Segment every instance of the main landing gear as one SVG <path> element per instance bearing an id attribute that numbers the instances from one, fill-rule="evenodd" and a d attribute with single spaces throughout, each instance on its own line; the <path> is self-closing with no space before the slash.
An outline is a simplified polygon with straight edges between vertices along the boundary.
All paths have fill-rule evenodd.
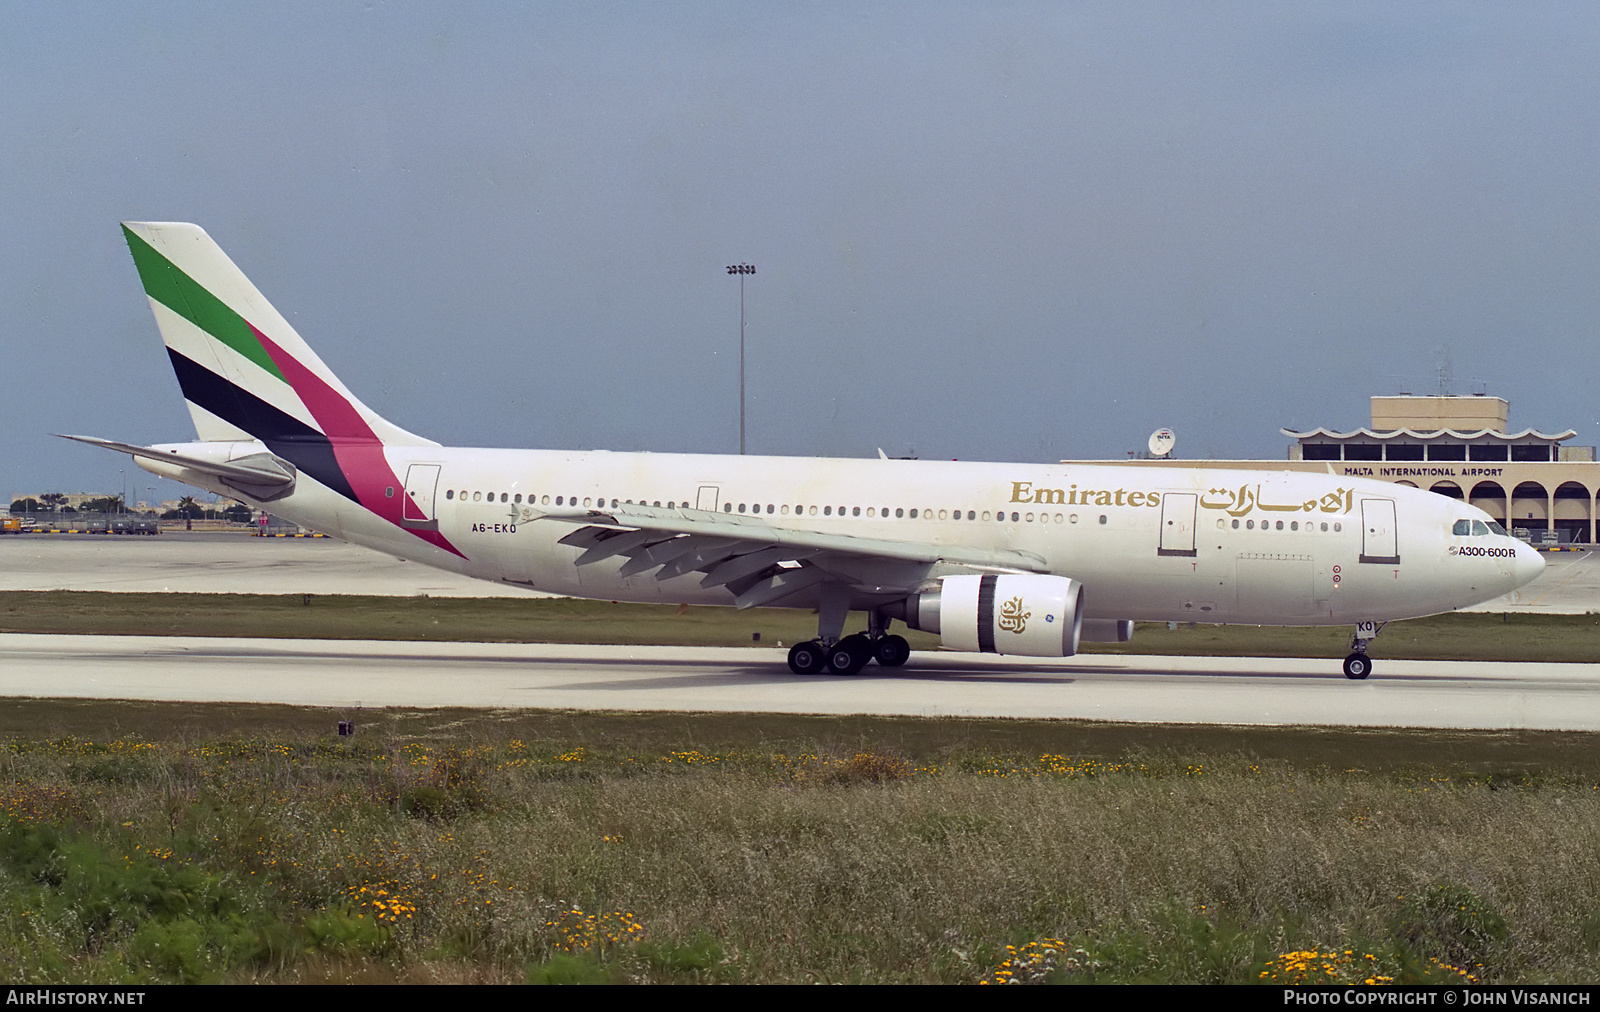
<path id="1" fill-rule="evenodd" d="M 1371 640 L 1375 638 L 1385 623 L 1381 624 L 1369 621 L 1358 623 L 1351 644 L 1352 653 L 1348 655 L 1343 664 L 1343 670 L 1346 677 L 1352 680 L 1365 680 L 1371 672 L 1372 666 L 1367 653 Z"/>
<path id="2" fill-rule="evenodd" d="M 875 612 L 869 612 L 869 627 L 867 631 L 839 638 L 847 611 L 828 600 L 819 610 L 819 635 L 817 639 L 797 644 L 791 648 L 788 658 L 789 668 L 796 674 L 817 674 L 825 668 L 842 675 L 855 675 L 872 660 L 885 667 L 900 667 L 909 658 L 910 645 L 903 637 L 886 633 L 887 619 Z"/>
<path id="3" fill-rule="evenodd" d="M 795 674 L 816 674 L 827 668 L 838 674 L 854 675 L 873 660 L 885 667 L 897 667 L 906 663 L 910 653 L 909 643 L 899 635 L 880 635 L 875 639 L 866 633 L 858 633 L 839 639 L 830 646 L 824 646 L 821 640 L 803 642 L 791 648 L 788 659 L 789 666 Z"/>

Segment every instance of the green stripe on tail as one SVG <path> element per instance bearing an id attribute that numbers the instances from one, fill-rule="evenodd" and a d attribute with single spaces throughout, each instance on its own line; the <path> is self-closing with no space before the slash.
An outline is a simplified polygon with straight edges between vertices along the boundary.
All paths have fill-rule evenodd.
<path id="1" fill-rule="evenodd" d="M 243 318 L 177 267 L 140 237 L 124 226 L 123 230 L 143 285 L 148 296 L 194 324 L 204 331 L 256 364 L 281 381 L 288 382 Z"/>

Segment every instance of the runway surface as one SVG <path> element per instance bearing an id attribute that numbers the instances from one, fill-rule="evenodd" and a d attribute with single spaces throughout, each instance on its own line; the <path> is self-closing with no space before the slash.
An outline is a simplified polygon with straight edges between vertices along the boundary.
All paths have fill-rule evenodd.
<path id="1" fill-rule="evenodd" d="M 1600 730 L 1600 665 L 1445 662 L 1379 660 L 1372 680 L 1357 683 L 1341 677 L 1338 659 L 1291 659 L 1091 656 L 1054 661 L 916 652 L 907 667 L 893 672 L 873 665 L 854 677 L 791 675 L 778 649 L 625 647 L 2 634 L 0 638 L 0 696 L 282 703 L 347 709 L 386 707 L 542 708 L 631 711 L 736 712 L 1069 718 L 1143 722 L 1511 729 Z"/>
<path id="2" fill-rule="evenodd" d="M 871 665 L 859 676 L 793 676 L 778 650 L 447 644 L 334 641 L 0 635 L 0 696 L 63 697 L 285 703 L 335 707 L 440 706 L 1077 718 L 1147 722 L 1600 730 L 1600 666 L 1376 660 L 1375 677 L 1362 684 L 1343 679 L 1337 659 L 1196 658 L 1097 656 L 1051 661 L 920 652 L 897 674 Z M 326 539 L 264 539 L 198 532 L 145 538 L 30 536 L 0 538 L 0 590 L 77 590 L 212 593 L 296 593 L 466 597 L 529 596 L 526 591 L 455 576 Z M 1479 610 L 1572 613 L 1600 611 L 1600 552 L 1553 553 L 1541 578 L 1516 594 L 1486 604 Z"/>

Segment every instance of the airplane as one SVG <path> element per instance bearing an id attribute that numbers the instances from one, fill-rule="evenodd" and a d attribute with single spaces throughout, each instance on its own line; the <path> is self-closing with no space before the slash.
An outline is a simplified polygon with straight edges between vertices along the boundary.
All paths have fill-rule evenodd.
<path id="1" fill-rule="evenodd" d="M 347 542 L 476 578 L 562 595 L 618 601 L 809 609 L 818 615 L 818 635 L 790 649 L 787 666 L 797 674 L 858 674 L 868 662 L 892 669 L 907 663 L 911 648 L 891 623 L 937 634 L 947 649 L 1046 658 L 1072 657 L 1082 642 L 1127 642 L 1137 621 L 1354 627 L 1343 674 L 1359 681 L 1372 671 L 1367 649 L 1385 622 L 1466 608 L 1524 586 L 1544 568 L 1542 557 L 1472 505 L 1411 487 L 1331 474 L 1091 463 L 1027 464 L 888 459 L 844 459 L 445 447 L 393 425 L 354 396 L 204 231 L 191 223 L 126 223 L 122 228 L 197 432 L 197 441 L 145 446 L 83 436 L 66 437 L 128 454 L 144 469 L 236 500 Z M 849 613 L 865 612 L 867 629 L 844 634 Z"/>

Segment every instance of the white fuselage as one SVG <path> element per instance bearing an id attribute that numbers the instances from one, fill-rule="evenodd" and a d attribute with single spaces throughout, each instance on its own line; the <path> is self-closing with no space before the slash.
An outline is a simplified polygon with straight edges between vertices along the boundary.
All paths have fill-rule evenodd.
<path id="1" fill-rule="evenodd" d="M 1111 464 L 1034 464 L 474 449 L 429 447 L 386 447 L 386 457 L 414 505 L 461 554 L 435 546 L 303 476 L 291 495 L 269 503 L 252 500 L 213 477 L 141 460 L 151 470 L 239 498 L 299 524 L 376 550 L 483 579 L 560 594 L 607 600 L 729 605 L 734 597 L 725 586 L 704 587 L 698 572 L 659 580 L 651 571 L 625 576 L 623 558 L 578 567 L 580 549 L 558 543 L 576 529 L 573 513 L 632 503 L 758 519 L 772 526 L 888 541 L 1021 552 L 1044 561 L 1036 571 L 1070 577 L 1084 586 L 1083 608 L 1088 618 L 1288 625 L 1339 625 L 1422 616 L 1470 606 L 1511 591 L 1531 579 L 1544 564 L 1533 549 L 1499 533 L 1452 534 L 1458 520 L 1491 520 L 1474 506 L 1409 487 L 1340 476 L 1289 472 L 1158 468 Z M 814 608 L 815 601 L 802 593 L 781 604 Z M 240 443 L 229 456 L 261 451 L 259 444 Z"/>

